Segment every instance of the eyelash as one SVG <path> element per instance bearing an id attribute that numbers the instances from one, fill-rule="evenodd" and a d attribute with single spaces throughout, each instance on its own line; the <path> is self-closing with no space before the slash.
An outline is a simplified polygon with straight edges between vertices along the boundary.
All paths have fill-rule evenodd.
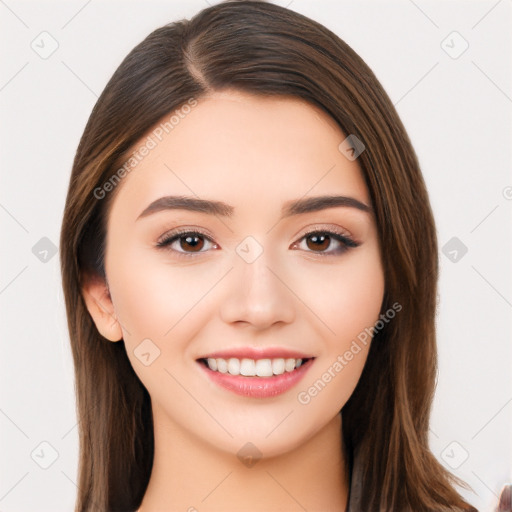
<path id="1" fill-rule="evenodd" d="M 328 230 L 314 229 L 305 233 L 298 241 L 291 245 L 296 245 L 309 236 L 314 235 L 326 235 L 342 244 L 341 248 L 331 252 L 321 251 L 305 251 L 323 257 L 336 256 L 340 256 L 352 248 L 358 247 L 361 244 L 356 242 L 351 238 L 335 230 Z M 163 236 L 156 244 L 157 248 L 170 250 L 176 253 L 178 257 L 189 258 L 206 251 L 190 252 L 185 252 L 174 250 L 169 247 L 172 243 L 188 235 L 198 235 L 203 237 L 215 246 L 217 245 L 213 241 L 208 235 L 200 231 L 183 229 L 185 230 L 175 230 Z"/>

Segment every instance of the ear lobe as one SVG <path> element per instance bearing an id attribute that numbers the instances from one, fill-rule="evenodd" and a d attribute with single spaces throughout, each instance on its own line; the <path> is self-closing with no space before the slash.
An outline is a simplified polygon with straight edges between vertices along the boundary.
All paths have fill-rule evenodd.
<path id="1" fill-rule="evenodd" d="M 86 303 L 87 308 L 97 328 L 101 335 L 112 342 L 116 342 L 121 340 L 123 336 L 121 326 L 116 316 L 111 296 L 106 281 L 98 276 L 89 276 L 84 279 L 82 287 L 82 294 Z"/>

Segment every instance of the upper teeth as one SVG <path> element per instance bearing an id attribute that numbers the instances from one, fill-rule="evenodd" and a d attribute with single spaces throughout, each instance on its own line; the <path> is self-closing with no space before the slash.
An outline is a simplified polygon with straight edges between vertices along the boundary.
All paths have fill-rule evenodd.
<path id="1" fill-rule="evenodd" d="M 214 371 L 218 371 L 221 373 L 229 373 L 233 375 L 268 377 L 275 375 L 279 375 L 285 372 L 290 372 L 297 368 L 302 364 L 303 360 L 291 358 L 261 359 L 256 360 L 244 358 L 245 359 L 232 358 L 228 359 L 216 358 L 208 358 L 207 363 L 209 368 Z"/>

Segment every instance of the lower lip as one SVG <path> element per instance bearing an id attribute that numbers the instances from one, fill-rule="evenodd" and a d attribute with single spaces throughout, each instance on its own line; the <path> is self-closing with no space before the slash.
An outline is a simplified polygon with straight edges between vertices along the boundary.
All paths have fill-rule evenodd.
<path id="1" fill-rule="evenodd" d="M 220 386 L 239 395 L 255 398 L 265 398 L 277 396 L 287 391 L 297 384 L 302 379 L 313 363 L 314 359 L 313 357 L 297 369 L 283 374 L 270 377 L 250 377 L 238 375 L 235 376 L 228 373 L 221 373 L 210 369 L 202 362 L 197 362 L 207 374 L 210 379 Z"/>

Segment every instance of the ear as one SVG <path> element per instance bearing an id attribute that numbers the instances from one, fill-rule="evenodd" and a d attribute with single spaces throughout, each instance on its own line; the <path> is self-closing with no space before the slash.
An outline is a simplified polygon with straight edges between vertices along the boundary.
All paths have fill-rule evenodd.
<path id="1" fill-rule="evenodd" d="M 83 279 L 82 292 L 88 310 L 97 328 L 101 335 L 112 342 L 116 342 L 121 340 L 123 335 L 120 323 L 117 319 L 108 286 L 105 280 L 98 276 L 88 276 Z"/>

